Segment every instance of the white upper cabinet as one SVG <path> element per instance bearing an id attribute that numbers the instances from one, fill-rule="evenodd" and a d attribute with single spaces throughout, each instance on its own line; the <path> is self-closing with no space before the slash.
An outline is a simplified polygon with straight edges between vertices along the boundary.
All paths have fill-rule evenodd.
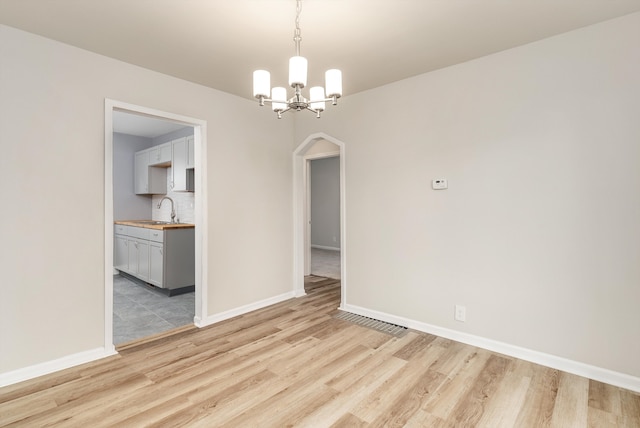
<path id="1" fill-rule="evenodd" d="M 170 191 L 193 191 L 193 169 L 195 164 L 194 143 L 194 136 L 184 137 L 135 153 L 135 179 L 134 188 L 136 194 L 167 194 L 167 167 L 171 167 L 171 175 L 168 186 Z"/>
<path id="2" fill-rule="evenodd" d="M 187 139 L 187 164 L 186 169 L 195 168 L 195 163 L 194 142 L 194 136 L 188 136 Z"/>
<path id="3" fill-rule="evenodd" d="M 172 161 L 172 146 L 171 142 L 167 142 L 158 146 L 153 147 L 150 149 L 150 166 L 169 166 Z"/>
<path id="4" fill-rule="evenodd" d="M 171 191 L 187 191 L 187 178 L 186 173 L 188 156 L 187 147 L 187 138 L 185 137 L 172 141 L 172 170 Z"/>
<path id="5" fill-rule="evenodd" d="M 136 194 L 166 194 L 166 169 L 150 166 L 150 161 L 151 149 L 148 149 L 135 153 L 134 171 L 134 190 Z"/>

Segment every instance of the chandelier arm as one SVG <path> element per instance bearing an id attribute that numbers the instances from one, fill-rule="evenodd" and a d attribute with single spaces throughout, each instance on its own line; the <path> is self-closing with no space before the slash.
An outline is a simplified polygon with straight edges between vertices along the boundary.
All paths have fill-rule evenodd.
<path id="1" fill-rule="evenodd" d="M 316 114 L 316 118 L 320 118 L 321 116 L 321 110 L 317 110 L 312 108 L 309 106 L 307 106 L 306 109 Z"/>
<path id="2" fill-rule="evenodd" d="M 309 105 L 304 108 L 315 113 L 319 112 L 318 111 L 310 107 L 312 102 L 332 102 L 335 106 L 337 103 L 337 97 L 335 96 L 318 100 L 308 100 L 300 94 L 296 94 L 291 98 L 284 102 L 287 106 L 287 109 L 281 111 L 287 111 L 292 109 L 291 106 L 297 103 L 302 103 Z M 260 106 L 264 106 L 266 103 L 271 104 L 275 102 L 283 102 L 281 101 L 274 101 L 273 99 L 262 97 L 258 98 Z M 296 95 L 300 95 L 300 98 L 297 98 Z"/>
<path id="3" fill-rule="evenodd" d="M 277 114 L 277 118 L 280 119 L 282 118 L 282 113 L 284 113 L 290 110 L 292 108 L 288 107 L 282 110 L 276 110 L 275 113 Z"/>

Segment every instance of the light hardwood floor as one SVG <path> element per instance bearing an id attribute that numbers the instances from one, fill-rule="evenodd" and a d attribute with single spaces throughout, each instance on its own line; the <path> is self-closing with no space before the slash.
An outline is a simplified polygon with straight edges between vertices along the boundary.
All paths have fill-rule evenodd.
<path id="1" fill-rule="evenodd" d="M 190 328 L 172 335 L 128 346 L 116 356 L 0 389 L 0 426 L 139 427 L 143 426 L 236 427 L 401 427 L 640 427 L 640 395 L 618 388 L 434 336 L 411 331 L 400 339 L 331 317 L 339 303 L 339 281 L 317 280 L 309 285 L 307 296 L 292 300 L 199 330 Z"/>

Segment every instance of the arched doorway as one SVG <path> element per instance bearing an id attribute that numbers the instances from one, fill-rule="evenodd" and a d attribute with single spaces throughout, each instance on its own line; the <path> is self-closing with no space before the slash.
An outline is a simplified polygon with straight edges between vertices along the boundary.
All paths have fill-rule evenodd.
<path id="1" fill-rule="evenodd" d="M 304 286 L 304 277 L 310 270 L 310 250 L 311 246 L 309 238 L 308 176 L 308 163 L 314 158 L 338 155 L 340 160 L 340 273 L 341 285 L 341 308 L 346 302 L 347 269 L 346 262 L 346 227 L 345 214 L 346 210 L 345 197 L 345 143 L 324 133 L 316 133 L 308 136 L 296 149 L 293 154 L 294 185 L 294 292 L 296 296 L 305 295 Z M 308 154 L 310 148 L 320 141 L 326 141 L 338 148 L 337 153 L 322 152 L 314 154 Z"/>

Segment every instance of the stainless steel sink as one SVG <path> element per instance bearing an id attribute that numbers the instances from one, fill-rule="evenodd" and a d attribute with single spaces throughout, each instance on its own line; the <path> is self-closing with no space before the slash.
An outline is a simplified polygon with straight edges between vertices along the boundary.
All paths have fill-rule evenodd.
<path id="1" fill-rule="evenodd" d="M 135 223 L 145 224 L 156 225 L 172 224 L 176 224 L 177 223 L 172 223 L 168 221 L 162 221 L 144 220 L 136 220 Z"/>

